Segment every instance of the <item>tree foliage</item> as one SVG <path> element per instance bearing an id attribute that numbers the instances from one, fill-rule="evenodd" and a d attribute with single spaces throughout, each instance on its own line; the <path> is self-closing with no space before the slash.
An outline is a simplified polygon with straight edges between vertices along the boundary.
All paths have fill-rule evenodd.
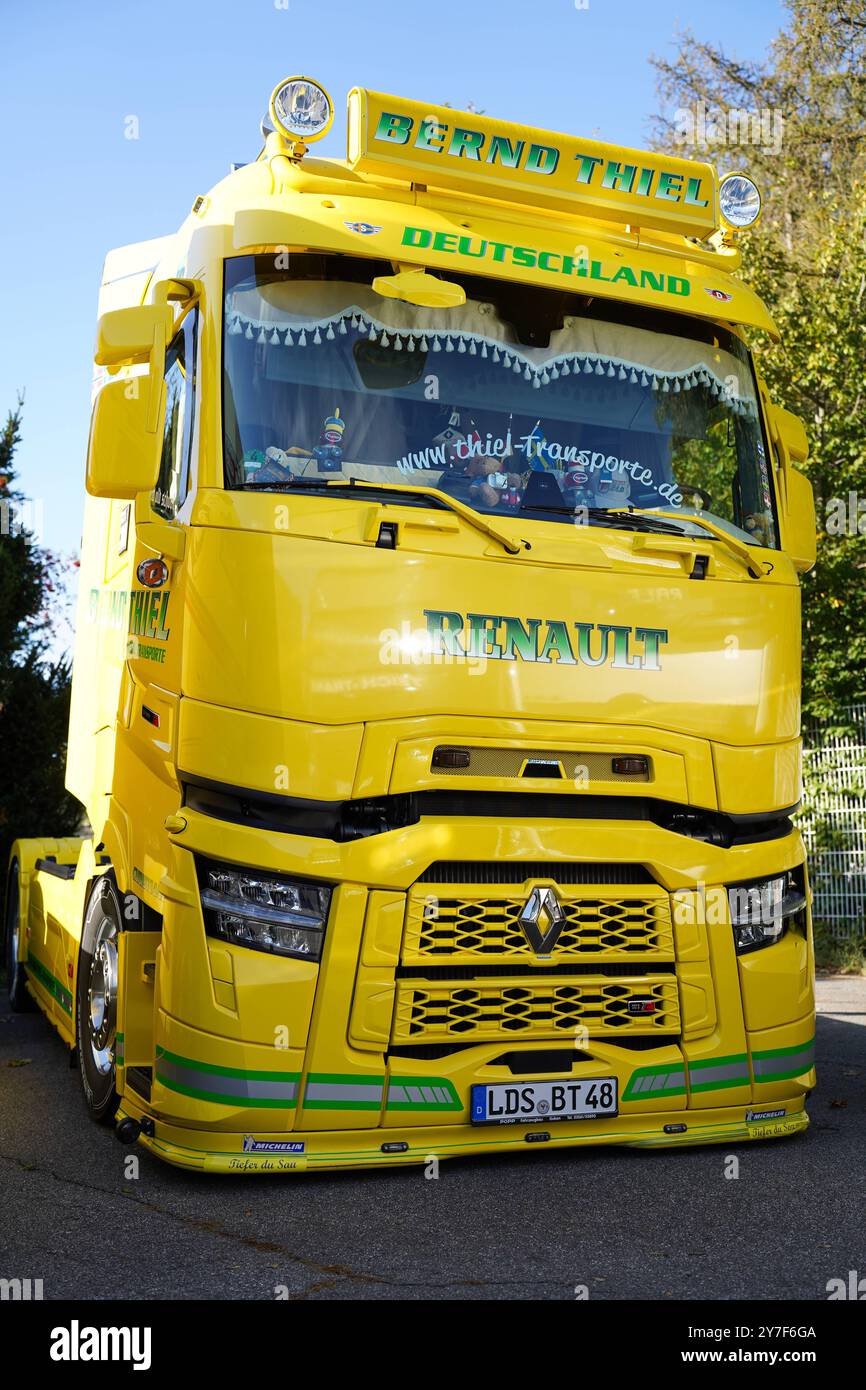
<path id="1" fill-rule="evenodd" d="M 743 276 L 769 306 L 781 333 L 781 343 L 755 342 L 759 368 L 774 400 L 803 417 L 811 444 L 807 470 L 815 487 L 819 532 L 819 557 L 815 571 L 804 579 L 804 699 L 807 713 L 824 718 L 866 691 L 866 252 L 866 3 L 862 0 L 792 0 L 786 25 L 762 63 L 743 63 L 688 31 L 679 34 L 673 59 L 655 58 L 661 104 L 655 137 L 660 146 L 714 161 L 722 170 L 740 169 L 754 177 L 766 200 L 758 226 L 743 238 Z M 764 136 L 742 144 L 742 111 L 764 119 Z M 687 129 L 704 138 L 700 145 L 682 145 Z M 837 525 L 843 509 L 848 525 Z"/>
<path id="2" fill-rule="evenodd" d="M 65 754 L 69 710 L 70 672 L 68 660 L 47 660 L 44 654 L 54 619 L 55 598 L 62 587 L 62 561 L 41 547 L 27 523 L 25 500 L 15 485 L 13 456 L 20 439 L 22 404 L 20 400 L 0 433 L 0 760 L 0 883 L 5 878 L 6 862 L 12 840 L 20 836 L 46 835 L 57 836 L 74 833 L 81 816 L 81 806 L 64 790 Z"/>

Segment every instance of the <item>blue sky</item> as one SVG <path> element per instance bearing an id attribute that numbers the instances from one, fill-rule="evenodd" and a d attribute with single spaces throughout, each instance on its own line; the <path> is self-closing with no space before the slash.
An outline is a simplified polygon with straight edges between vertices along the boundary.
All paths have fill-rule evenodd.
<path id="1" fill-rule="evenodd" d="M 26 392 L 23 442 L 17 457 L 20 484 L 42 507 L 44 544 L 68 552 L 79 548 L 96 300 L 103 258 L 110 247 L 169 233 L 182 221 L 195 197 L 225 175 L 231 162 L 254 158 L 260 146 L 258 123 L 275 82 L 294 72 L 316 77 L 331 91 L 338 117 L 320 152 L 343 155 L 345 94 L 355 84 L 464 108 L 468 102 L 504 118 L 638 146 L 646 142 L 656 101 L 649 53 L 670 54 L 674 32 L 686 26 L 740 58 L 761 57 L 785 18 L 777 0 L 590 0 L 587 9 L 570 0 L 195 0 L 141 0 L 137 3 L 55 0 L 26 5 L 3 0 L 0 11 L 0 157 L 4 192 L 0 231 L 5 312 L 0 340 L 0 412 L 4 415 L 20 389 Z M 128 116 L 138 117 L 139 139 L 125 139 Z"/>

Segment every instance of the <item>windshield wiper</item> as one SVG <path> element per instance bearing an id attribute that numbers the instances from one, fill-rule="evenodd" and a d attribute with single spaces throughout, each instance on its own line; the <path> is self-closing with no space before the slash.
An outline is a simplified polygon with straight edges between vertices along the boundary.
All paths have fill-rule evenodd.
<path id="1" fill-rule="evenodd" d="M 277 491 L 288 490 L 295 486 L 294 482 L 288 480 L 284 482 L 276 480 L 263 482 L 247 481 L 239 485 L 238 490 L 252 490 Z"/>
<path id="2" fill-rule="evenodd" d="M 493 539 L 512 555 L 520 554 L 523 546 L 529 548 L 526 542 L 516 542 L 489 523 L 469 506 L 435 488 L 393 484 L 385 482 L 367 482 L 354 479 L 331 481 L 301 478 L 289 483 L 275 485 L 281 489 L 340 490 L 349 494 L 359 491 L 409 496 L 423 504 L 427 499 L 434 499 L 440 506 L 457 514 L 473 527 Z M 272 484 L 245 484 L 257 488 L 268 488 Z"/>
<path id="3" fill-rule="evenodd" d="M 681 536 L 696 542 L 699 537 L 691 536 L 686 530 L 682 529 L 683 523 L 692 523 L 702 527 L 724 546 L 746 569 L 752 578 L 763 578 L 764 573 L 757 565 L 748 547 L 723 529 L 699 514 L 693 516 L 683 517 L 669 511 L 653 511 L 652 517 L 663 517 L 680 524 L 675 528 Z M 626 513 L 630 518 L 633 513 Z"/>
<path id="4" fill-rule="evenodd" d="M 638 532 L 676 535 L 694 541 L 700 539 L 684 529 L 684 523 L 693 523 L 702 527 L 725 546 L 728 550 L 746 569 L 752 578 L 763 578 L 763 571 L 758 568 L 748 547 L 717 525 L 700 515 L 684 517 L 674 512 L 655 510 L 649 512 L 632 508 L 601 508 L 597 507 L 573 508 L 531 503 L 520 507 L 520 513 L 531 512 L 554 514 L 574 514 L 577 522 L 578 513 L 588 515 L 591 524 Z"/>
<path id="5" fill-rule="evenodd" d="M 679 527 L 670 525 L 663 521 L 656 521 L 642 512 L 598 507 L 570 506 L 557 507 L 549 505 L 531 504 L 519 507 L 520 514 L 531 512 L 554 515 L 569 515 L 575 517 L 575 525 L 580 525 L 582 516 L 589 516 L 591 524 L 607 525 L 619 529 L 678 535 L 682 533 Z"/>

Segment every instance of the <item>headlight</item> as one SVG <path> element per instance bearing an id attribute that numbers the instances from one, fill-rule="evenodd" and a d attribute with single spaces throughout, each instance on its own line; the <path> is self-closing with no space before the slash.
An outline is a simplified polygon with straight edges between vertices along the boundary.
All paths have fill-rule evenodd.
<path id="1" fill-rule="evenodd" d="M 298 76 L 286 79 L 277 86 L 272 94 L 269 109 L 272 120 L 282 132 L 292 138 L 301 139 L 308 143 L 322 138 L 329 130 L 333 120 L 333 105 L 327 92 L 318 84 L 307 78 Z"/>
<path id="2" fill-rule="evenodd" d="M 760 192 L 752 179 L 742 173 L 732 173 L 722 179 L 719 188 L 719 205 L 722 216 L 730 227 L 739 230 L 752 226 L 757 220 L 761 212 L 762 202 Z"/>
<path id="3" fill-rule="evenodd" d="M 198 865 L 200 890 L 206 931 L 209 935 L 237 945 L 277 954 L 316 960 L 320 958 L 332 891 L 330 887 L 308 881 L 201 860 Z"/>
<path id="4" fill-rule="evenodd" d="M 781 939 L 792 919 L 805 912 L 806 900 L 799 874 L 795 871 L 781 875 L 728 887 L 729 905 L 736 949 L 740 953 L 771 945 Z"/>

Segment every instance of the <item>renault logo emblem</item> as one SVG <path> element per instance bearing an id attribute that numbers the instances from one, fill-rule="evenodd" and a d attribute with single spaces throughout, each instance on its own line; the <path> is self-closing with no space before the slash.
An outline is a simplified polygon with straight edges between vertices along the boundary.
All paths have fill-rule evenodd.
<path id="1" fill-rule="evenodd" d="M 519 924 L 529 944 L 537 954 L 549 951 L 558 939 L 566 920 L 562 907 L 553 889 L 548 887 L 533 889 L 519 917 Z"/>

